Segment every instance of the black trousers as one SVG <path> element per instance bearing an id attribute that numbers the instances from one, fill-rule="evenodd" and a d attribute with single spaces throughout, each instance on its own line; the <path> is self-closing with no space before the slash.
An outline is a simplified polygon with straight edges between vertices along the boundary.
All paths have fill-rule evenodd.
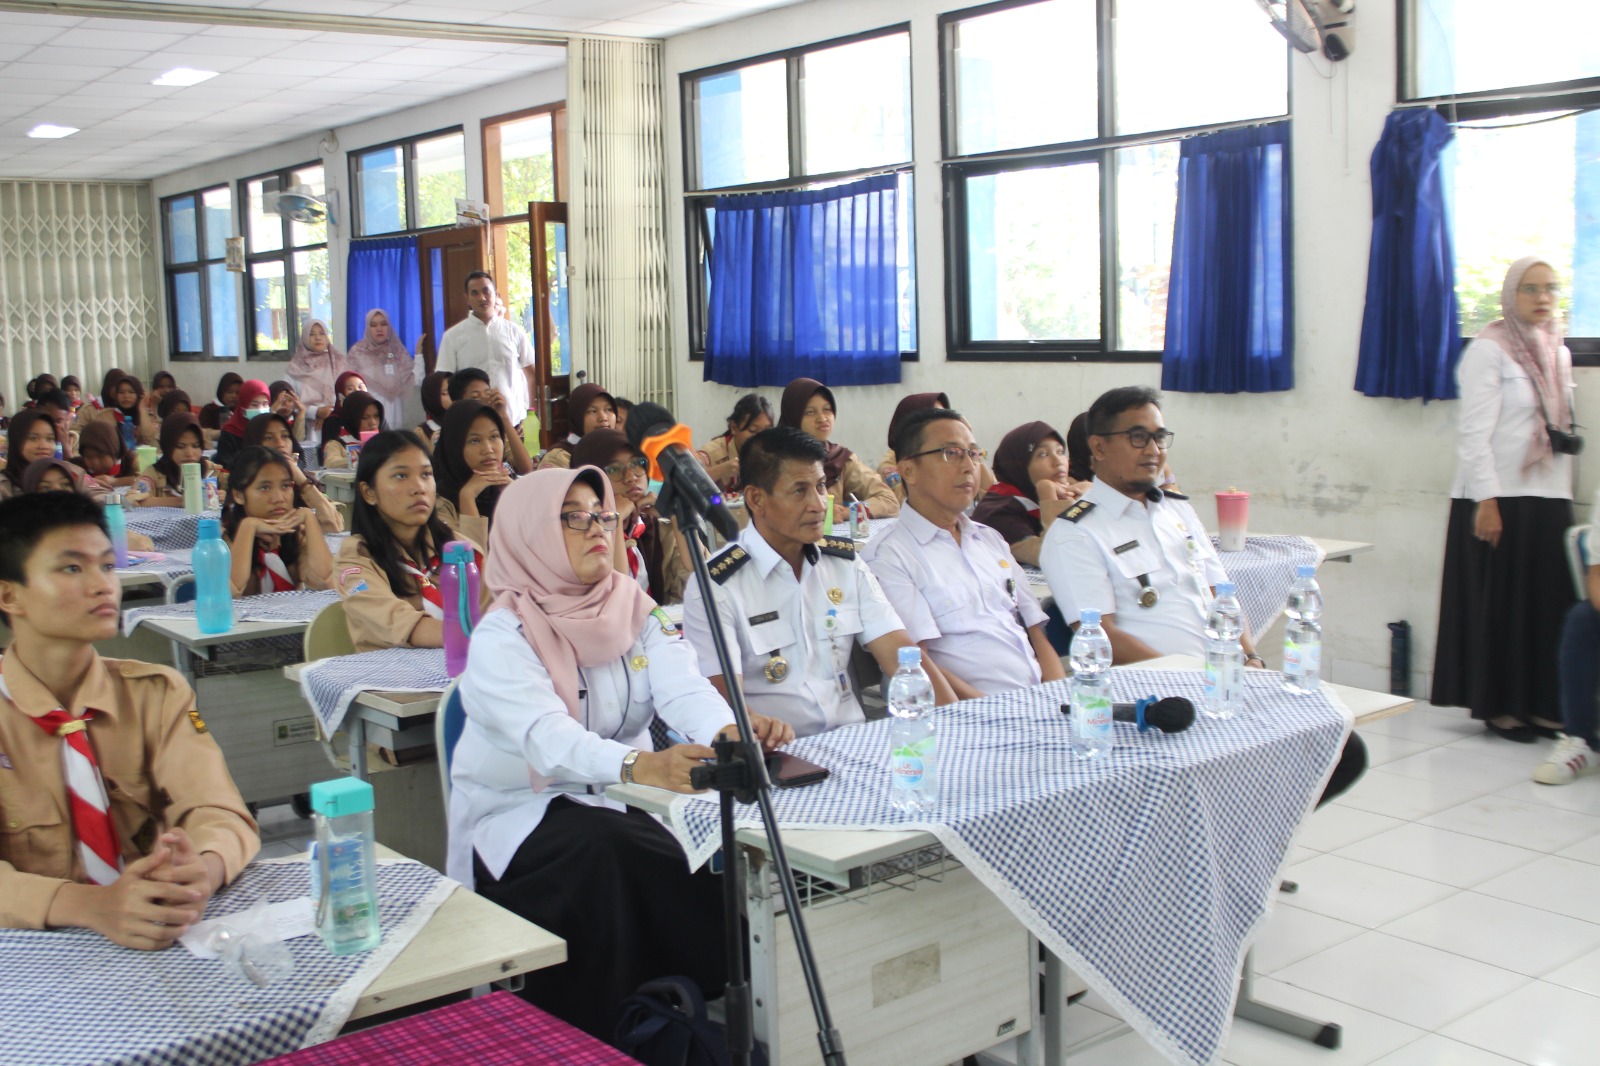
<path id="1" fill-rule="evenodd" d="M 486 898 L 567 940 L 568 962 L 526 974 L 523 998 L 605 1042 L 613 1042 L 622 1000 L 651 978 L 685 976 L 696 981 L 709 998 L 721 995 L 726 973 L 721 880 L 708 872 L 690 873 L 680 844 L 654 820 L 636 809 L 623 812 L 577 803 L 563 796 L 553 800 L 539 826 L 525 839 L 501 879 L 495 879 L 475 856 L 476 890 Z"/>

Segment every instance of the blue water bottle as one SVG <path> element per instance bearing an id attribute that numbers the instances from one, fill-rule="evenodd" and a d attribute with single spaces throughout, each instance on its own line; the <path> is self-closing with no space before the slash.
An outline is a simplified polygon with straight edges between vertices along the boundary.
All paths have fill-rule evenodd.
<path id="1" fill-rule="evenodd" d="M 119 496 L 106 504 L 104 508 L 107 527 L 113 547 L 116 568 L 124 568 L 130 565 L 129 549 L 125 514 Z"/>
<path id="2" fill-rule="evenodd" d="M 471 634 L 479 619 L 479 575 L 472 546 L 466 542 L 458 540 L 445 543 L 442 552 L 441 592 L 444 614 L 444 641 L 448 676 L 458 677 L 465 668 Z"/>
<path id="3" fill-rule="evenodd" d="M 196 609 L 198 629 L 205 634 L 218 634 L 228 632 L 234 625 L 234 612 L 231 591 L 231 554 L 228 546 L 221 538 L 221 522 L 215 518 L 201 518 L 198 523 L 198 541 L 192 555 L 196 587 Z"/>

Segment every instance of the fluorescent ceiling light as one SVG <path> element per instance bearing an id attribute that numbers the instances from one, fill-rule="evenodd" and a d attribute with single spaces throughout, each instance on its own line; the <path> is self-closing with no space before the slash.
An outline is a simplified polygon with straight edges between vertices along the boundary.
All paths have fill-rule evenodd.
<path id="1" fill-rule="evenodd" d="M 159 86 L 178 87 L 186 87 L 198 84 L 216 76 L 218 72 L 179 67 L 168 71 L 153 80 L 151 84 Z"/>
<path id="2" fill-rule="evenodd" d="M 28 132 L 28 137 L 42 139 L 57 139 L 66 137 L 79 132 L 79 128 L 45 123 L 37 125 Z"/>

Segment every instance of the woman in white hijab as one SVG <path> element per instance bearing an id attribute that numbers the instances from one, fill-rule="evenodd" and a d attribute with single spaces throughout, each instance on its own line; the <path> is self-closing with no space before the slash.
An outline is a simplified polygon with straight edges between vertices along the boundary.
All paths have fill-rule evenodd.
<path id="1" fill-rule="evenodd" d="M 374 308 L 366 314 L 364 337 L 349 349 L 346 360 L 347 368 L 361 376 L 367 391 L 382 403 L 391 425 L 406 425 L 403 414 L 406 397 L 412 390 L 414 360 L 395 332 L 390 320 L 383 308 Z"/>
<path id="2" fill-rule="evenodd" d="M 326 323 L 319 319 L 310 319 L 306 326 L 288 364 L 286 376 L 293 385 L 310 416 L 308 429 L 317 430 L 336 402 L 335 381 L 348 368 L 344 355 L 332 344 L 332 335 Z"/>
<path id="3" fill-rule="evenodd" d="M 1563 618 L 1576 598 L 1563 551 L 1565 531 L 1573 524 L 1572 359 L 1562 340 L 1559 278 L 1546 259 L 1527 257 L 1511 264 L 1502 287 L 1502 318 L 1491 323 L 1465 348 L 1457 371 L 1460 393 L 1457 471 L 1452 489 L 1431 700 L 1435 705 L 1467 707 L 1493 734 L 1523 744 L 1561 729 L 1557 661 Z"/>

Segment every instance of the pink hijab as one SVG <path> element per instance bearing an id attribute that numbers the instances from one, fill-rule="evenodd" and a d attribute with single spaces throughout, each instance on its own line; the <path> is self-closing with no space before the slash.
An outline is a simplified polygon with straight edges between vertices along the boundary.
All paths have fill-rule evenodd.
<path id="1" fill-rule="evenodd" d="M 514 610 L 522 623 L 523 633 L 550 675 L 556 692 L 574 719 L 581 718 L 578 667 L 600 666 L 623 655 L 633 644 L 655 603 L 634 579 L 613 569 L 595 585 L 580 584 L 569 560 L 559 516 L 563 500 L 573 482 L 583 476 L 599 491 L 603 511 L 616 509 L 610 479 L 594 466 L 571 469 L 542 469 L 512 482 L 499 496 L 483 574 L 495 596 L 491 608 Z"/>
<path id="2" fill-rule="evenodd" d="M 1567 364 L 1562 355 L 1563 337 L 1558 314 L 1543 325 L 1530 324 L 1517 314 L 1516 297 L 1524 276 L 1534 265 L 1544 265 L 1554 270 L 1546 259 L 1529 255 L 1518 260 L 1509 267 L 1503 283 L 1501 297 L 1502 318 L 1490 323 L 1479 335 L 1501 347 L 1529 376 L 1542 403 L 1546 421 L 1562 429 L 1568 429 L 1572 419 L 1566 382 Z M 1531 467 L 1553 455 L 1544 425 L 1536 425 L 1523 469 Z"/>

